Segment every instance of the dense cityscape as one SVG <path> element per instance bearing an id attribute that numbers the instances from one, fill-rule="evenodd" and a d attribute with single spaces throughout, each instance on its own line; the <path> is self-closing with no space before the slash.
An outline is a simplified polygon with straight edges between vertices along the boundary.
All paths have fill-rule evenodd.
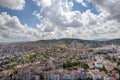
<path id="1" fill-rule="evenodd" d="M 62 39 L 60 40 L 46 40 L 34 42 L 15 43 L 9 44 L 1 44 L 0 49 L 0 80 L 119 80 L 120 78 L 120 45 L 113 42 L 115 41 L 88 41 L 73 39 Z M 101 42 L 101 45 L 96 44 Z M 105 44 L 108 43 L 110 44 Z"/>

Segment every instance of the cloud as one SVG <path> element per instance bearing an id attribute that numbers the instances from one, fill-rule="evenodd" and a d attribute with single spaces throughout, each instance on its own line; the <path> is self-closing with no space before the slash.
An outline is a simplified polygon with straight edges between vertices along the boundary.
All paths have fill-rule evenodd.
<path id="1" fill-rule="evenodd" d="M 115 38 L 120 37 L 120 31 L 119 33 L 120 27 L 119 16 L 118 18 L 114 17 L 111 17 L 115 14 L 111 15 L 112 14 L 107 7 L 102 8 L 102 5 L 100 8 L 100 4 L 97 4 L 97 2 L 93 2 L 97 8 L 98 9 L 100 10 L 100 14 L 96 15 L 96 14 L 91 12 L 89 9 L 82 13 L 79 11 L 73 11 L 72 8 L 75 5 L 73 1 L 71 0 L 70 2 L 67 0 L 33 0 L 40 8 L 41 9 L 40 12 L 34 11 L 33 14 L 34 15 L 39 19 L 41 20 L 41 23 L 36 25 L 36 28 L 32 28 L 29 26 L 21 24 L 21 23 L 17 16 L 11 16 L 5 12 L 2 12 L 0 15 L 0 39 L 3 40 L 35 40 L 44 39 L 63 38 L 72 38 L 87 39 L 106 38 Z M 120 12 L 116 10 L 116 14 L 118 14 Z M 113 5 L 111 2 L 109 5 Z M 113 6 L 117 6 L 119 5 L 115 5 Z M 84 0 L 79 0 L 82 1 Z"/>
<path id="2" fill-rule="evenodd" d="M 73 2 L 69 2 L 69 4 L 67 0 L 63 0 L 57 1 L 58 0 L 53 0 L 52 3 L 52 5 L 48 6 L 50 7 L 47 7 L 43 5 L 41 10 L 40 13 L 36 13 L 35 15 L 39 18 L 42 18 L 44 21 L 49 22 L 57 26 L 62 27 L 78 27 L 82 25 L 79 21 L 80 19 L 81 18 L 77 16 L 80 16 L 81 13 L 77 11 L 72 12 L 71 10 L 73 5 L 74 5 Z"/>
<path id="3" fill-rule="evenodd" d="M 22 30 L 24 28 L 20 23 L 19 19 L 15 16 L 11 17 L 11 16 L 6 13 L 8 12 L 2 12 L 0 15 L 0 23 L 1 21 L 0 26 L 1 31 L 2 30 L 13 29 L 17 29 Z"/>
<path id="4" fill-rule="evenodd" d="M 42 3 L 38 1 L 40 0 L 36 0 L 40 3 L 41 3 L 41 11 L 39 12 L 37 12 L 33 15 L 36 15 L 39 19 L 43 19 L 43 21 L 42 25 L 44 29 L 43 29 L 44 31 L 50 33 L 48 32 L 53 33 L 59 36 L 60 37 L 74 37 L 86 39 L 94 39 L 98 37 L 98 38 L 102 37 L 101 38 L 105 36 L 103 35 L 108 35 L 105 37 L 110 38 L 112 38 L 111 34 L 116 34 L 118 38 L 119 36 L 117 31 L 120 29 L 119 26 L 120 25 L 118 21 L 116 20 L 108 19 L 108 16 L 110 19 L 110 12 L 109 14 L 107 10 L 99 10 L 102 12 L 98 15 L 97 15 L 93 13 L 89 10 L 86 11 L 82 13 L 79 11 L 72 11 L 72 6 L 73 8 L 74 4 L 72 1 L 68 2 L 68 0 L 52 0 L 50 3 L 52 4 L 48 6 L 42 5 Z M 81 3 L 85 2 L 82 0 L 76 0 L 77 2 Z M 112 5 L 116 6 L 116 5 L 111 3 L 110 5 Z M 52 37 L 53 35 L 51 34 L 50 36 Z M 96 6 L 97 8 L 97 5 Z M 54 37 L 55 39 L 55 36 Z"/>
<path id="5" fill-rule="evenodd" d="M 0 0 L 0 6 L 4 7 L 15 10 L 22 10 L 24 8 L 25 4 L 25 0 Z"/>
<path id="6" fill-rule="evenodd" d="M 98 9 L 102 11 L 105 11 L 109 13 L 108 19 L 112 19 L 110 20 L 115 19 L 119 21 L 120 21 L 120 9 L 119 11 L 120 5 L 120 1 L 118 0 L 91 0 Z"/>
<path id="7" fill-rule="evenodd" d="M 19 20 L 16 16 L 11 16 L 6 13 L 7 12 L 2 12 L 0 15 L 0 23 L 1 21 L 0 26 L 0 38 L 4 39 L 5 40 L 34 40 L 39 39 L 39 35 L 40 35 L 37 29 L 34 29 L 26 25 L 22 25 Z"/>
<path id="8" fill-rule="evenodd" d="M 85 4 L 84 0 L 76 0 L 76 2 L 80 3 L 85 7 L 87 7 L 86 2 Z"/>
<path id="9" fill-rule="evenodd" d="M 52 0 L 33 0 L 38 6 L 42 6 L 40 5 L 44 6 L 42 5 L 46 6 L 50 6 L 52 3 L 51 4 Z"/>

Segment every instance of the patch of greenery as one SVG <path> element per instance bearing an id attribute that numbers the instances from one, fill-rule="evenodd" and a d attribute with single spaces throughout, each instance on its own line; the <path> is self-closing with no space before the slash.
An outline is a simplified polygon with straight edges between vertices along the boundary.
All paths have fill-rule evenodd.
<path id="1" fill-rule="evenodd" d="M 85 69 L 88 69 L 89 68 L 88 64 L 78 61 L 76 62 L 72 62 L 69 60 L 67 60 L 66 63 L 63 63 L 63 68 L 71 68 L 72 66 L 72 68 L 76 66 L 79 66 Z"/>
<path id="2" fill-rule="evenodd" d="M 98 51 L 93 54 L 107 54 L 107 52 L 103 51 Z"/>
<path id="3" fill-rule="evenodd" d="M 116 62 L 117 61 L 115 57 L 114 56 L 112 57 L 108 55 L 106 55 L 105 59 L 107 59 L 111 61 Z"/>

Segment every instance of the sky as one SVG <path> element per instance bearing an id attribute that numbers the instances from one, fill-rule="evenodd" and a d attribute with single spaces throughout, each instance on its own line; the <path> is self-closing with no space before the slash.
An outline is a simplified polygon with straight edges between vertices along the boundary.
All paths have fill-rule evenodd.
<path id="1" fill-rule="evenodd" d="M 52 39 L 69 38 L 73 38 L 91 40 L 96 39 L 107 38 L 109 39 L 120 38 L 120 9 L 119 11 L 120 5 L 120 0 L 0 0 L 0 42 L 5 41 L 34 41 L 44 39 Z"/>

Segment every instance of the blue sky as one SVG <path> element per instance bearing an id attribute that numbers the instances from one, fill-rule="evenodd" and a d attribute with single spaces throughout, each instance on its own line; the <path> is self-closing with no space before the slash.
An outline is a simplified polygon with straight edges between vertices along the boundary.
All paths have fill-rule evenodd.
<path id="1" fill-rule="evenodd" d="M 18 11 L 14 10 L 4 7 L 0 7 L 0 14 L 2 12 L 6 12 L 10 15 L 13 16 L 17 16 L 20 20 L 22 24 L 27 24 L 32 27 L 35 27 L 38 22 L 38 25 L 41 21 L 31 13 L 33 13 L 33 11 L 40 11 L 40 7 L 39 7 L 36 5 L 35 4 L 32 0 L 26 0 L 25 6 L 23 10 Z"/>
<path id="2" fill-rule="evenodd" d="M 92 13 L 96 14 L 97 15 L 100 13 L 93 4 L 94 3 L 89 2 L 86 0 L 83 1 L 86 3 L 87 7 L 83 6 L 82 4 L 75 1 L 73 1 L 74 3 L 74 5 L 72 9 L 74 10 L 72 11 L 78 10 L 82 13 L 83 13 L 87 10 L 90 9 Z"/>
<path id="3" fill-rule="evenodd" d="M 32 0 L 26 0 L 25 6 L 23 10 L 18 11 L 14 10 L 4 7 L 0 7 L 0 14 L 2 12 L 6 12 L 11 16 L 17 16 L 21 22 L 23 24 L 27 24 L 29 26 L 34 27 L 37 25 L 35 24 L 40 24 L 41 22 L 41 20 L 39 19 L 34 15 L 33 14 L 34 11 L 40 12 L 41 7 L 37 6 Z M 88 0 L 84 0 L 85 4 L 86 2 L 87 7 L 83 6 L 82 4 L 77 2 L 73 0 L 74 4 L 74 6 L 72 8 L 73 11 L 76 11 L 77 10 L 81 12 L 82 13 L 89 9 L 90 9 L 92 13 L 97 14 L 95 15 L 99 14 L 99 13 L 95 7 L 92 3 L 87 1 Z"/>
<path id="4" fill-rule="evenodd" d="M 45 38 L 43 39 L 63 38 L 72 38 L 73 36 L 80 39 L 90 39 L 109 38 L 118 38 L 120 37 L 119 33 L 120 25 L 120 11 L 118 11 L 119 7 L 120 1 L 116 0 L 117 1 L 111 1 L 113 0 L 108 1 L 100 0 L 102 1 L 96 0 L 18 0 L 10 0 L 12 1 L 6 0 L 1 0 L 0 3 L 0 22 L 1 20 L 0 29 L 0 41 L 7 41 L 26 40 L 37 40 L 42 39 L 43 36 Z"/>

